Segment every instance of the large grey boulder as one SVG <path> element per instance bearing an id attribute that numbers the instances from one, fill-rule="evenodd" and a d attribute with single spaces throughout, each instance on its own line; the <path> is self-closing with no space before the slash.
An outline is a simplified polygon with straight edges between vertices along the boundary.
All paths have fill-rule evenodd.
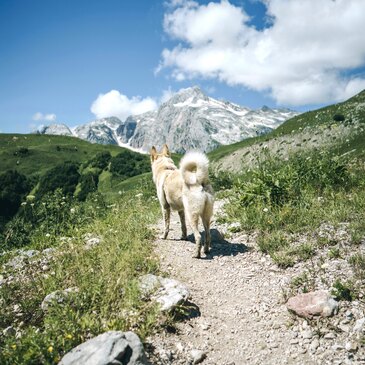
<path id="1" fill-rule="evenodd" d="M 300 294 L 289 299 L 286 305 L 289 310 L 302 317 L 309 318 L 316 316 L 327 317 L 337 313 L 338 309 L 338 302 L 334 300 L 328 291 L 324 290 L 319 290 L 311 292 L 308 293 Z"/>
<path id="2" fill-rule="evenodd" d="M 138 336 L 132 332 L 110 331 L 102 334 L 79 345 L 66 354 L 61 360 L 58 365 L 150 365 L 145 355 L 143 346 Z"/>
<path id="3" fill-rule="evenodd" d="M 140 277 L 140 288 L 141 292 L 144 297 L 149 297 L 159 303 L 161 311 L 170 311 L 179 305 L 185 302 L 190 297 L 190 293 L 187 287 L 183 284 L 176 280 L 153 275 L 154 274 L 148 274 Z"/>

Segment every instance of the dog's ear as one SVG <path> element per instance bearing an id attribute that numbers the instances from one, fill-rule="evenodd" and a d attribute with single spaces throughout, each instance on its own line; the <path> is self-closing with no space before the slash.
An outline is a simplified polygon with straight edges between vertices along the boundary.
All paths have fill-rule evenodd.
<path id="1" fill-rule="evenodd" d="M 170 157 L 170 152 L 168 147 L 167 144 L 164 144 L 162 151 L 162 154 L 165 156 Z"/>
<path id="2" fill-rule="evenodd" d="M 151 161 L 152 162 L 156 159 L 157 155 L 157 151 L 155 147 L 156 146 L 152 146 L 150 153 Z"/>

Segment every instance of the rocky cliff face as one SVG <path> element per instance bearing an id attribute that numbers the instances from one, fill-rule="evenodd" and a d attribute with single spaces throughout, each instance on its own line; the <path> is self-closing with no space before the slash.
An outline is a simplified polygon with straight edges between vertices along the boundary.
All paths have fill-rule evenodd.
<path id="1" fill-rule="evenodd" d="M 253 110 L 225 101 L 217 100 L 207 96 L 197 87 L 192 87 L 180 91 L 169 100 L 161 105 L 158 110 L 128 117 L 124 123 L 115 117 L 101 119 L 75 128 L 71 133 L 76 136 L 94 143 L 115 144 L 143 151 L 148 151 L 152 145 L 161 146 L 166 142 L 172 151 L 181 153 L 191 149 L 198 149 L 208 152 L 219 146 L 234 143 L 250 137 L 267 133 L 298 113 L 285 109 L 272 109 L 265 107 L 258 110 Z M 55 126 L 49 126 L 55 134 L 60 134 Z M 44 133 L 48 133 L 47 129 Z"/>

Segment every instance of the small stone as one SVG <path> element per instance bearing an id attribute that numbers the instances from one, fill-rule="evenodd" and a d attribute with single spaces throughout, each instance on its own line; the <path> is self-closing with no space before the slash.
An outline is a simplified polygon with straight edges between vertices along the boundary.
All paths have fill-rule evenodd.
<path id="1" fill-rule="evenodd" d="M 307 330 L 303 332 L 302 333 L 302 337 L 305 339 L 311 339 L 313 336 L 313 332 L 311 330 Z"/>
<path id="2" fill-rule="evenodd" d="M 353 329 L 354 332 L 358 332 L 359 333 L 363 331 L 365 326 L 365 316 L 364 318 L 358 319 L 355 323 L 355 325 Z"/>
<path id="3" fill-rule="evenodd" d="M 190 352 L 193 362 L 194 365 L 197 364 L 201 363 L 206 357 L 207 356 L 206 352 L 200 350 L 194 349 Z"/>
<path id="4" fill-rule="evenodd" d="M 345 349 L 349 352 L 356 352 L 358 349 L 358 345 L 357 343 L 353 341 L 350 341 L 345 344 Z"/>
<path id="5" fill-rule="evenodd" d="M 341 325 L 338 326 L 343 332 L 348 333 L 350 332 L 350 326 L 341 324 Z"/>
<path id="6" fill-rule="evenodd" d="M 323 338 L 326 339 L 334 339 L 336 337 L 334 333 L 330 332 L 326 334 L 325 334 Z"/>
<path id="7" fill-rule="evenodd" d="M 297 338 L 293 338 L 295 339 L 291 339 L 290 342 L 291 345 L 294 345 L 299 343 L 299 339 Z"/>
<path id="8" fill-rule="evenodd" d="M 310 352 L 312 353 L 316 352 L 316 351 L 320 345 L 319 340 L 315 338 L 311 343 L 309 349 L 310 347 Z"/>

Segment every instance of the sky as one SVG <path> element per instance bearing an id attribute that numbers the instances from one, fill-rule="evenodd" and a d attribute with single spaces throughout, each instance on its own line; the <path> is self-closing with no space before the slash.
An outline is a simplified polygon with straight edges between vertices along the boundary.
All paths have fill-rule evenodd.
<path id="1" fill-rule="evenodd" d="M 264 105 L 271 107 L 288 107 L 295 110 L 303 111 L 342 101 L 365 89 L 365 0 L 224 0 L 218 1 L 182 0 L 0 0 L 0 133 L 27 133 L 44 124 L 64 123 L 71 127 L 89 122 L 94 119 L 115 115 L 123 120 L 129 115 L 155 109 L 180 89 L 197 85 L 209 96 L 230 101 L 251 108 L 259 108 Z"/>

